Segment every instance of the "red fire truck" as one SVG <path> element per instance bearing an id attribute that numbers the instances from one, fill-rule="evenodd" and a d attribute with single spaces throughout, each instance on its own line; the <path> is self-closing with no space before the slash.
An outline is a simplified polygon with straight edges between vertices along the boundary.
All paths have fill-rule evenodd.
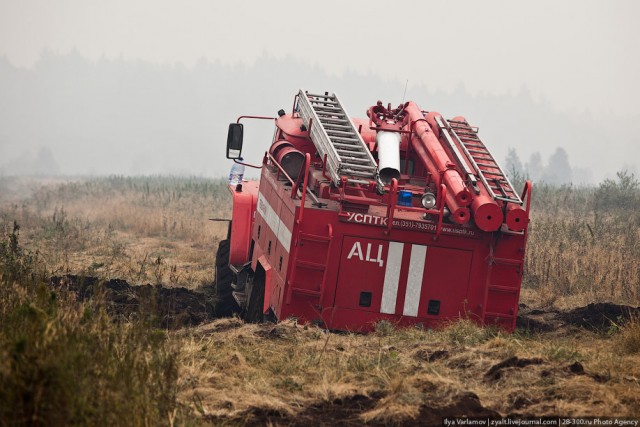
<path id="1" fill-rule="evenodd" d="M 242 116 L 228 127 L 227 157 L 239 163 L 243 139 L 243 119 L 267 119 L 275 121 L 275 135 L 259 167 L 261 179 L 230 185 L 234 209 L 227 239 L 221 241 L 217 253 L 215 286 L 218 300 L 217 310 L 222 316 L 236 312 L 249 321 L 260 321 L 266 314 L 276 320 L 292 317 L 336 330 L 369 331 L 382 319 L 394 324 L 433 327 L 461 317 L 510 330 L 515 328 L 528 227 L 531 184 L 527 182 L 518 194 L 474 127 L 462 116 L 446 120 L 438 112 L 422 110 L 415 102 L 407 102 L 394 108 L 379 101 L 366 111 L 367 118 L 351 118 L 335 92 L 310 93 L 301 89 L 295 97 L 292 112 L 279 111 L 277 118 Z"/>

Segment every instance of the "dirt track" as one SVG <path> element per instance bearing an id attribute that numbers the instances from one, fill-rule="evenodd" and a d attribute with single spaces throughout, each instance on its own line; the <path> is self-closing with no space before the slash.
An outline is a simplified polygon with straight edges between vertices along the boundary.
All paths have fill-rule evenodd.
<path id="1" fill-rule="evenodd" d="M 195 291 L 184 288 L 171 288 L 149 285 L 130 285 L 126 281 L 117 279 L 102 281 L 95 277 L 66 276 L 51 278 L 50 285 L 56 289 L 66 289 L 77 293 L 79 299 L 86 300 L 96 295 L 104 299 L 111 314 L 126 317 L 135 316 L 142 312 L 155 314 L 157 326 L 173 329 L 188 326 L 193 326 L 209 322 L 216 318 L 212 296 L 204 291 Z M 537 309 L 521 304 L 517 322 L 517 329 L 533 332 L 548 332 L 557 331 L 573 326 L 595 331 L 606 331 L 614 325 L 619 325 L 634 316 L 640 316 L 640 307 L 633 307 L 609 303 L 596 303 L 566 311 L 555 309 Z"/>

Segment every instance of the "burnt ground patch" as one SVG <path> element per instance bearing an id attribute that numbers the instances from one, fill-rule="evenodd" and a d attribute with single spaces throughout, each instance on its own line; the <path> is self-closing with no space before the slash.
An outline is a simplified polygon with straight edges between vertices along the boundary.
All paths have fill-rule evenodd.
<path id="1" fill-rule="evenodd" d="M 569 311 L 560 313 L 559 318 L 565 323 L 591 330 L 598 331 L 606 331 L 613 325 L 618 325 L 623 324 L 631 318 L 638 318 L 640 315 L 640 307 L 634 307 L 609 303 L 593 303 L 584 307 L 576 308 Z"/>
<path id="2" fill-rule="evenodd" d="M 116 279 L 104 280 L 94 277 L 84 277 L 73 275 L 51 277 L 49 285 L 55 290 L 74 292 L 79 300 L 83 301 L 92 300 L 104 304 L 108 313 L 117 318 L 138 318 L 142 317 L 157 327 L 173 329 L 201 324 L 215 319 L 213 303 L 205 294 L 182 288 L 168 288 L 157 285 L 131 285 L 124 280 Z"/>
<path id="3" fill-rule="evenodd" d="M 543 360 L 540 358 L 518 358 L 517 356 L 513 356 L 502 361 L 492 366 L 485 374 L 485 380 L 495 381 L 499 379 L 503 376 L 503 370 L 510 368 L 523 368 L 530 365 L 538 365 L 543 364 Z"/>
<path id="4" fill-rule="evenodd" d="M 428 404 L 422 405 L 420 409 L 420 414 L 417 420 L 417 425 L 432 426 L 442 426 L 444 418 L 466 417 L 475 418 L 500 418 L 500 413 L 483 406 L 478 396 L 472 392 L 462 392 L 452 397 L 449 403 L 443 406 L 432 406 Z"/>
<path id="5" fill-rule="evenodd" d="M 310 406 L 297 415 L 292 425 L 301 427 L 311 425 L 330 426 L 334 425 L 345 426 L 361 426 L 364 422 L 358 417 L 363 413 L 374 408 L 379 399 L 383 397 L 383 393 L 375 393 L 369 396 L 359 394 L 338 399 L 328 402 L 322 402 Z M 368 425 L 376 425 L 376 423 Z"/>
<path id="6" fill-rule="evenodd" d="M 295 415 L 277 409 L 256 407 L 250 408 L 244 413 L 233 418 L 226 417 L 210 416 L 204 418 L 214 424 L 218 423 L 232 425 L 255 426 L 263 426 L 267 425 L 278 426 L 306 427 L 311 426 L 360 426 L 365 425 L 359 415 L 374 408 L 376 404 L 385 394 L 379 392 L 368 395 L 358 394 L 312 404 L 304 408 Z M 380 423 L 371 422 L 366 425 L 384 425 Z"/>
<path id="7" fill-rule="evenodd" d="M 517 329 L 533 332 L 552 332 L 568 326 L 576 327 L 597 332 L 605 332 L 615 325 L 620 326 L 631 319 L 640 317 L 640 307 L 635 307 L 605 302 L 606 303 L 593 303 L 586 306 L 564 311 L 557 309 L 536 309 L 521 305 L 516 323 Z"/>
<path id="8" fill-rule="evenodd" d="M 516 329 L 532 332 L 549 332 L 557 329 L 562 326 L 562 324 L 559 318 L 559 310 L 551 309 L 546 310 L 531 308 L 521 303 L 516 321 Z"/>
<path id="9" fill-rule="evenodd" d="M 215 314 L 215 298 L 210 290 L 204 289 L 196 291 L 183 288 L 169 288 L 158 285 L 132 285 L 124 280 L 116 279 L 103 280 L 96 277 L 85 277 L 73 275 L 51 277 L 49 285 L 54 289 L 74 292 L 79 300 L 86 301 L 90 299 L 103 301 L 110 315 L 129 318 L 135 316 L 146 315 L 159 327 L 175 329 L 186 326 L 193 326 L 208 322 L 220 317 Z M 633 318 L 640 318 L 640 308 L 610 303 L 593 303 L 586 306 L 564 311 L 556 309 L 537 309 L 521 305 L 517 320 L 517 328 L 525 331 L 541 333 L 556 331 L 569 325 L 598 332 L 605 332 L 614 325 L 621 325 Z M 430 362 L 443 358 L 447 358 L 449 354 L 437 352 L 415 355 Z M 270 333 L 269 338 L 279 337 L 277 326 Z"/>
<path id="10" fill-rule="evenodd" d="M 400 425 L 443 426 L 443 418 L 462 417 L 495 418 L 500 417 L 499 413 L 483 406 L 477 395 L 471 392 L 463 392 L 453 396 L 444 405 L 439 402 L 425 402 L 420 406 L 419 413 L 415 419 L 399 419 L 395 422 L 388 420 L 383 421 L 371 420 L 365 423 L 361 417 L 362 414 L 375 408 L 378 402 L 386 396 L 383 392 L 376 392 L 368 395 L 358 394 L 310 405 L 294 415 L 271 409 L 253 408 L 236 419 L 231 420 L 227 418 L 207 417 L 207 421 L 216 422 L 238 423 L 249 426 L 261 426 L 266 425 L 299 427 L 318 426 L 379 426 Z"/>

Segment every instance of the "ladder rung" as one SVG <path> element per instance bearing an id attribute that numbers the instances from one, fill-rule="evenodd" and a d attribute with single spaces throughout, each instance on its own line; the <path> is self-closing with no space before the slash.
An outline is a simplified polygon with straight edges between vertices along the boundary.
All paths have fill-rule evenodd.
<path id="1" fill-rule="evenodd" d="M 374 166 L 370 166 L 354 164 L 344 162 L 343 161 L 342 166 L 349 168 L 359 169 L 364 170 L 374 170 L 377 168 Z"/>
<path id="2" fill-rule="evenodd" d="M 450 127 L 458 132 L 458 131 L 465 132 L 473 132 L 477 133 L 477 128 L 472 127 L 467 124 L 461 124 L 455 123 L 451 124 L 450 122 Z"/>
<path id="3" fill-rule="evenodd" d="M 321 122 L 326 121 L 325 117 L 331 119 L 335 118 L 344 119 L 346 120 L 346 116 L 338 111 L 336 112 L 316 111 L 316 113 L 320 119 Z"/>
<path id="4" fill-rule="evenodd" d="M 345 156 L 341 156 L 341 158 L 343 161 L 347 161 L 353 163 L 358 163 L 356 162 L 365 163 L 369 163 L 368 159 L 364 158 L 358 158 Z"/>
<path id="5" fill-rule="evenodd" d="M 487 151 L 489 150 L 481 150 L 473 149 L 469 149 L 467 150 L 471 153 L 480 154 L 489 155 L 491 154 Z"/>
<path id="6" fill-rule="evenodd" d="M 345 151 L 341 149 L 337 151 L 340 155 L 340 159 L 344 161 L 345 160 L 349 160 L 347 161 L 354 162 L 355 160 L 359 160 L 364 161 L 368 160 L 367 155 L 364 153 L 354 153 L 343 155 L 339 152 L 341 151 Z M 351 157 L 349 156 L 360 156 L 358 157 Z"/>
<path id="7" fill-rule="evenodd" d="M 314 104 L 320 104 L 327 105 L 325 104 L 334 105 L 338 105 L 338 103 L 332 100 L 326 100 L 310 99 L 310 101 Z M 316 105 L 313 106 L 316 107 Z"/>
<path id="8" fill-rule="evenodd" d="M 331 140 L 333 141 L 348 142 L 352 142 L 357 145 L 360 146 L 358 139 L 354 137 L 350 138 L 346 138 L 338 136 L 330 136 Z"/>
<path id="9" fill-rule="evenodd" d="M 360 171 L 358 171 L 350 169 L 344 169 L 340 168 L 341 172 L 346 175 L 356 176 L 363 177 L 368 177 L 373 178 L 373 174 Z"/>
<path id="10" fill-rule="evenodd" d="M 332 118 L 328 117 L 320 117 L 320 122 L 325 125 L 329 123 L 349 123 L 349 121 L 345 119 Z"/>
<path id="11" fill-rule="evenodd" d="M 327 94 L 323 95 L 308 93 L 306 93 L 307 99 L 308 97 L 310 101 L 312 101 L 314 100 L 310 98 L 312 97 L 317 98 L 322 98 L 331 99 L 331 100 L 335 99 L 333 95 L 329 95 Z"/>
<path id="12" fill-rule="evenodd" d="M 501 186 L 491 186 L 492 189 L 496 190 L 505 194 L 509 193 L 514 194 L 512 190 L 507 187 Z"/>
<path id="13" fill-rule="evenodd" d="M 342 113 L 342 111 L 340 108 L 328 106 L 322 106 L 318 105 L 313 107 L 315 109 L 317 113 L 325 112 L 336 113 Z"/>
<path id="14" fill-rule="evenodd" d="M 502 201 L 509 203 L 512 203 L 520 205 L 522 204 L 522 202 L 519 198 L 515 198 L 503 197 L 499 196 L 494 199 Z"/>
<path id="15" fill-rule="evenodd" d="M 355 137 L 355 136 L 354 132 L 348 132 L 336 130 L 328 129 L 325 128 L 325 130 L 329 136 L 335 135 L 336 136 L 351 136 Z"/>
<path id="16" fill-rule="evenodd" d="M 495 163 L 490 164 L 486 163 L 482 163 L 476 162 L 478 166 L 483 167 L 498 169 L 498 165 Z"/>
<path id="17" fill-rule="evenodd" d="M 326 116 L 331 117 L 338 116 L 342 118 L 345 118 L 341 110 L 337 109 L 326 109 L 322 107 L 317 107 L 316 106 L 315 111 L 321 119 Z"/>
<path id="18" fill-rule="evenodd" d="M 365 154 L 360 151 L 356 151 L 348 149 L 343 149 L 339 148 L 341 149 L 337 149 L 338 153 L 343 154 L 341 153 L 351 155 L 361 156 Z"/>
<path id="19" fill-rule="evenodd" d="M 358 148 L 358 146 L 354 144 L 350 144 L 340 143 L 334 142 L 334 147 L 341 149 L 349 149 Z"/>
<path id="20" fill-rule="evenodd" d="M 513 193 L 513 191 L 509 188 L 507 187 L 502 184 L 496 187 L 498 187 L 500 191 L 502 191 L 506 193 Z"/>
<path id="21" fill-rule="evenodd" d="M 351 129 L 351 127 L 347 125 L 340 124 L 324 123 L 323 124 L 325 127 L 325 129 L 334 129 L 332 128 L 341 129 Z"/>
<path id="22" fill-rule="evenodd" d="M 520 205 L 520 201 L 519 200 L 515 198 L 515 195 L 505 194 L 504 195 L 500 195 L 496 197 L 496 199 L 510 203 L 514 203 Z"/>
<path id="23" fill-rule="evenodd" d="M 481 170 L 481 173 L 484 175 L 489 175 L 503 177 L 502 173 L 500 172 L 494 172 L 486 170 Z M 484 177 L 488 180 L 487 181 L 491 180 L 491 178 L 488 178 Z"/>
<path id="24" fill-rule="evenodd" d="M 511 189 L 507 187 L 505 188 L 506 184 L 506 183 L 504 180 L 495 178 L 491 178 L 487 180 L 493 185 L 496 185 L 501 187 L 506 189 L 505 190 L 511 191 Z"/>
<path id="25" fill-rule="evenodd" d="M 468 124 L 470 123 L 457 121 L 449 120 L 447 121 L 451 124 L 450 126 L 455 129 L 467 129 L 476 132 L 480 129 L 476 126 L 472 126 Z"/>

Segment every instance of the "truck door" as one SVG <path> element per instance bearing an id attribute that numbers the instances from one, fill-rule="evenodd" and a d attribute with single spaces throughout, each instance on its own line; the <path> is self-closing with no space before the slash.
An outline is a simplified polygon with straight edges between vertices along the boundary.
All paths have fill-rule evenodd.
<path id="1" fill-rule="evenodd" d="M 351 236 L 345 236 L 343 241 L 335 304 L 339 308 L 361 310 L 391 315 L 424 318 L 455 317 L 464 314 L 469 284 L 472 255 L 471 251 Z"/>

